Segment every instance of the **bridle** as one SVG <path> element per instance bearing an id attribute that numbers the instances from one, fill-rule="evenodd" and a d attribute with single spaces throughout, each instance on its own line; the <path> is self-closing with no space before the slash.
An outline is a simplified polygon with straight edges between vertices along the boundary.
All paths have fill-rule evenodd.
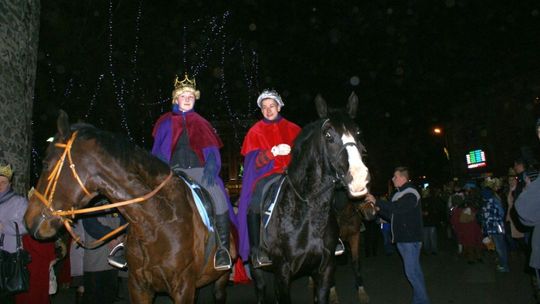
<path id="1" fill-rule="evenodd" d="M 344 151 L 346 151 L 346 148 L 350 146 L 359 148 L 355 142 L 349 142 L 344 144 L 343 144 L 338 153 L 333 156 L 330 163 L 335 173 L 335 177 L 332 178 L 331 182 L 327 184 L 314 194 L 309 197 L 317 197 L 322 194 L 331 189 L 334 189 L 337 184 L 340 183 L 347 188 L 347 184 L 345 181 L 345 177 L 346 173 L 338 169 L 334 164 L 339 158 Z M 294 194 L 302 201 L 306 203 L 309 203 L 309 198 L 305 198 L 301 196 L 301 195 L 297 190 L 290 178 L 286 172 L 286 178 L 290 187 L 292 188 Z M 322 122 L 321 128 L 321 132 L 325 126 L 329 121 L 331 119 L 327 119 Z"/>
<path id="2" fill-rule="evenodd" d="M 46 208 L 50 212 L 50 216 L 47 216 L 42 208 L 40 220 L 34 232 L 34 238 L 45 220 L 51 217 L 59 217 L 66 229 L 77 243 L 82 247 L 90 249 L 100 246 L 106 240 L 127 228 L 128 224 L 125 224 L 115 229 L 106 235 L 92 243 L 90 246 L 86 246 L 81 242 L 81 238 L 75 234 L 71 226 L 72 219 L 78 214 L 82 214 L 110 209 L 135 203 L 138 203 L 146 201 L 162 189 L 167 182 L 172 178 L 172 170 L 169 174 L 155 189 L 143 196 L 130 200 L 99 206 L 74 210 L 73 206 L 70 210 L 56 210 L 53 206 L 53 201 L 55 192 L 59 178 L 67 158 L 73 176 L 87 197 L 92 198 L 91 194 L 85 186 L 78 174 L 71 155 L 71 150 L 74 142 L 77 136 L 78 131 L 74 131 L 70 138 L 65 144 L 61 143 L 54 143 L 55 147 L 64 149 L 62 154 L 47 179 L 48 183 L 44 193 L 40 193 L 37 189 L 33 189 L 28 198 L 35 196 L 39 201 L 43 203 Z"/>

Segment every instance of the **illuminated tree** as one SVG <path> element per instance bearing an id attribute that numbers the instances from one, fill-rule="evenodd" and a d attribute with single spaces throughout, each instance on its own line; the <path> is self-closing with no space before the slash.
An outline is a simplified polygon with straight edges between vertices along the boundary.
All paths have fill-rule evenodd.
<path id="1" fill-rule="evenodd" d="M 22 192 L 28 188 L 29 180 L 31 141 L 31 123 L 36 70 L 39 30 L 40 0 L 0 0 L 0 41 L 0 100 L 2 104 L 0 114 L 1 127 L 0 138 L 0 161 L 11 163 L 17 173 L 14 182 L 15 190 Z"/>

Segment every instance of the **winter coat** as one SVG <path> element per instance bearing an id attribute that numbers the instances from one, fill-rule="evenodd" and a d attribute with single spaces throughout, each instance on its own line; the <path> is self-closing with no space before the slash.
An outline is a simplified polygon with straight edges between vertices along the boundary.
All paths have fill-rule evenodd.
<path id="1" fill-rule="evenodd" d="M 407 183 L 398 189 L 393 194 L 390 202 L 382 200 L 377 200 L 377 205 L 380 209 L 380 215 L 387 219 L 390 219 L 392 235 L 392 240 L 394 243 L 417 242 L 421 242 L 423 238 L 423 225 L 420 195 L 411 183 Z"/>

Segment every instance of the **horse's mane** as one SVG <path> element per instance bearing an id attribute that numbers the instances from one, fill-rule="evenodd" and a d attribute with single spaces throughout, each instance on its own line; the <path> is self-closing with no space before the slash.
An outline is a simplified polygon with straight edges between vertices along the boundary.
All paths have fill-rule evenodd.
<path id="1" fill-rule="evenodd" d="M 320 146 L 321 148 L 320 142 L 314 142 L 321 137 L 317 135 L 316 132 L 321 132 L 323 125 L 326 121 L 330 121 L 335 130 L 342 133 L 346 130 L 354 130 L 355 126 L 354 122 L 348 115 L 344 109 L 340 108 L 328 108 L 328 117 L 314 121 L 306 125 L 301 131 L 295 140 L 291 156 L 291 162 L 289 166 L 289 172 L 297 170 L 301 172 L 306 170 L 314 160 L 318 162 L 324 160 L 317 156 L 322 153 L 326 153 L 326 151 L 319 151 Z M 322 166 L 327 166 L 325 162 Z"/>
<path id="2" fill-rule="evenodd" d="M 95 139 L 99 146 L 129 171 L 139 174 L 154 176 L 161 174 L 166 174 L 169 170 L 168 166 L 158 158 L 154 156 L 146 150 L 131 142 L 125 136 L 118 134 L 114 134 L 110 132 L 102 130 L 90 124 L 84 123 L 78 123 L 71 126 L 71 131 L 78 131 L 77 139 Z"/>
<path id="3" fill-rule="evenodd" d="M 321 145 L 316 140 L 321 136 L 317 136 L 316 132 L 320 132 L 321 125 L 325 121 L 321 119 L 310 123 L 303 127 L 301 131 L 296 138 L 294 142 L 294 146 L 291 153 L 291 161 L 288 170 L 289 174 L 299 173 L 303 176 L 305 176 L 309 167 L 312 166 L 314 161 L 319 159 L 318 155 L 320 155 L 322 151 L 318 151 Z"/>

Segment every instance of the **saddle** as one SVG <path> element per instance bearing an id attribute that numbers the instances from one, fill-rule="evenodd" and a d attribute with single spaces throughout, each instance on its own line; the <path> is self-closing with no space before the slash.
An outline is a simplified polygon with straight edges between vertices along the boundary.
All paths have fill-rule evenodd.
<path id="1" fill-rule="evenodd" d="M 201 219 L 210 232 L 217 232 L 214 228 L 215 214 L 213 201 L 210 195 L 206 189 L 201 185 L 190 177 L 184 172 L 180 170 L 174 170 L 175 174 L 183 180 L 190 189 L 192 193 L 195 203 Z M 207 262 L 209 257 L 212 250 L 217 244 L 217 239 L 215 233 L 209 233 L 209 238 L 206 243 L 205 250 L 205 263 Z"/>
<path id="2" fill-rule="evenodd" d="M 286 177 L 286 175 L 284 174 L 277 177 L 273 181 L 269 182 L 263 190 L 263 201 L 261 205 L 261 219 L 262 223 L 261 228 L 261 240 L 264 240 L 264 236 L 266 235 L 266 228 L 271 218 L 274 209 L 278 201 L 278 198 L 281 192 L 282 187 Z"/>
<path id="3" fill-rule="evenodd" d="M 212 231 L 214 230 L 212 224 L 214 219 L 215 213 L 214 215 L 213 201 L 210 195 L 206 189 L 201 185 L 190 177 L 184 172 L 180 170 L 176 170 L 175 174 L 182 179 L 191 190 L 201 218 L 209 230 Z"/>

